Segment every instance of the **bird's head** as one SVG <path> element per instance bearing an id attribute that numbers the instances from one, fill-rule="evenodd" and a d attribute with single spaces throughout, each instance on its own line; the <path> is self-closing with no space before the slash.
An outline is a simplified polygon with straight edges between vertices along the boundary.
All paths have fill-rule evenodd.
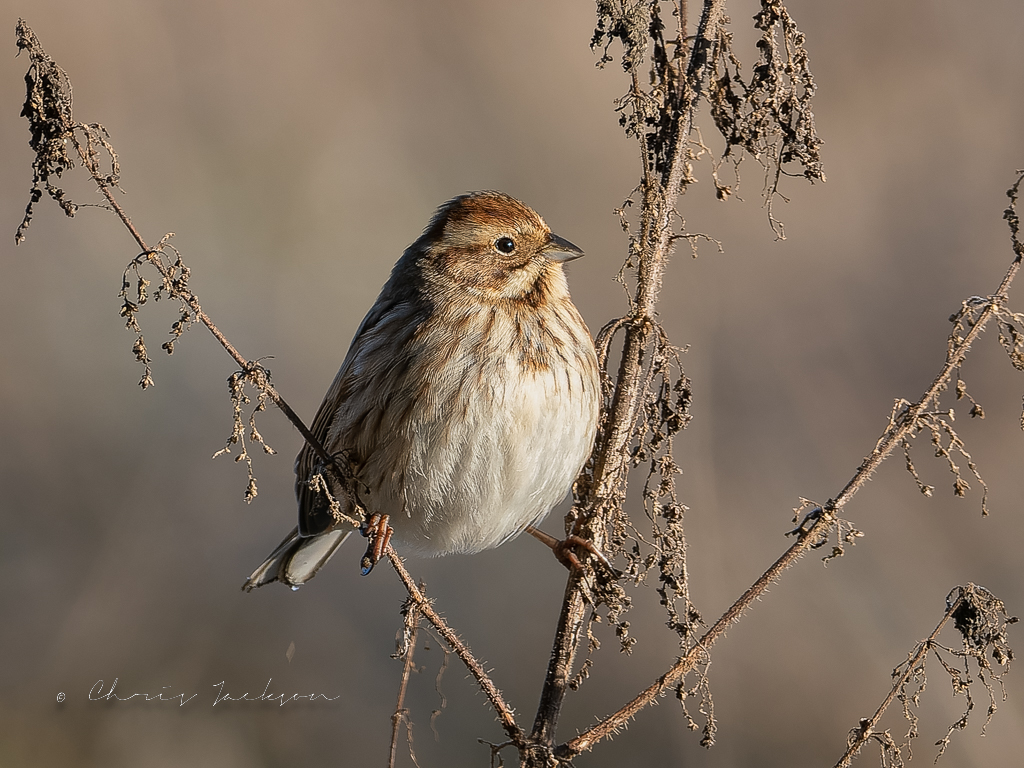
<path id="1" fill-rule="evenodd" d="M 561 263 L 583 256 L 582 250 L 567 240 L 552 233 L 542 218 L 528 206 L 503 193 L 488 191 L 460 195 L 441 206 L 411 250 L 418 252 L 425 278 L 442 290 L 472 295 L 484 300 L 536 300 L 568 294 Z"/>

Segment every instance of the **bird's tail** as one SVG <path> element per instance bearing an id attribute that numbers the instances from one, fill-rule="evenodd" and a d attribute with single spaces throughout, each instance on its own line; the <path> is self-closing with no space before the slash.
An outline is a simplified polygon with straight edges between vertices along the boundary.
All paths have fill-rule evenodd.
<path id="1" fill-rule="evenodd" d="M 277 580 L 296 589 L 315 575 L 353 531 L 349 529 L 333 529 L 310 537 L 301 537 L 296 527 L 264 562 L 249 577 L 242 587 L 246 592 Z"/>

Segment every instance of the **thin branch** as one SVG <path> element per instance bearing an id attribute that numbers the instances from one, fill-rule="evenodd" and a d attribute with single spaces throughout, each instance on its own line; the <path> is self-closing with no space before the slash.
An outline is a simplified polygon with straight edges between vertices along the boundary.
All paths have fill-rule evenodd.
<path id="1" fill-rule="evenodd" d="M 984 587 L 969 583 L 952 589 L 946 599 L 946 613 L 930 636 L 921 642 L 893 672 L 894 686 L 872 717 L 862 719 L 849 735 L 847 749 L 835 768 L 847 768 L 854 757 L 870 738 L 880 745 L 882 765 L 903 766 L 902 749 L 907 748 L 909 754 L 912 741 L 919 736 L 919 717 L 915 712 L 927 685 L 926 665 L 930 653 L 949 677 L 954 697 L 965 697 L 965 709 L 936 744 L 940 747 L 935 761 L 945 753 L 954 731 L 966 729 L 976 703 L 972 690 L 978 683 L 987 691 L 989 702 L 982 734 L 998 708 L 994 683 L 998 684 L 1004 700 L 1006 695 L 1002 680 L 1015 656 L 1007 641 L 1007 626 L 1018 622 L 1018 618 L 1008 615 L 1004 603 Z M 889 732 L 876 730 L 884 712 L 894 699 L 901 700 L 904 718 L 910 723 L 903 744 L 897 744 Z M 962 647 L 958 650 L 939 643 L 936 637 L 950 618 L 961 637 Z M 962 659 L 963 668 L 943 657 Z M 971 658 L 976 663 L 976 673 L 970 672 Z"/>
<path id="2" fill-rule="evenodd" d="M 403 561 L 389 543 L 385 552 L 400 579 L 421 613 L 434 627 L 445 641 L 462 660 L 489 700 L 510 740 L 519 746 L 523 741 L 523 732 L 516 723 L 513 710 L 504 700 L 501 693 L 465 644 L 434 609 L 431 603 L 415 583 L 404 566 Z"/>
<path id="3" fill-rule="evenodd" d="M 847 750 L 836 764 L 835 768 L 848 768 L 853 758 L 865 743 L 874 735 L 874 731 L 886 709 L 904 688 L 910 679 L 917 671 L 920 663 L 927 655 L 939 633 L 948 621 L 960 608 L 964 601 L 962 593 L 947 610 L 931 634 L 919 644 L 916 650 L 907 660 L 902 674 L 896 677 L 896 681 L 891 690 L 872 717 L 863 719 L 852 734 Z"/>
<path id="4" fill-rule="evenodd" d="M 139 246 L 149 262 L 153 265 L 164 279 L 170 282 L 173 277 L 170 270 L 158 259 L 159 251 L 149 247 L 113 194 L 106 176 L 101 174 L 98 167 L 90 157 L 73 131 L 69 137 L 99 190 L 105 197 L 111 209 L 121 220 Z M 339 465 L 336 458 L 330 455 L 313 435 L 300 418 L 269 381 L 252 382 L 267 395 L 312 447 L 319 458 L 342 478 L 346 476 L 344 469 Z M 246 359 L 220 330 L 202 309 L 198 299 L 189 289 L 177 296 L 186 302 L 198 320 L 204 324 L 215 338 L 239 366 L 251 378 L 260 365 Z"/>
<path id="5" fill-rule="evenodd" d="M 411 726 L 404 703 L 409 681 L 414 667 L 414 659 L 419 623 L 420 610 L 409 601 L 403 608 L 406 619 L 401 646 L 399 652 L 403 662 L 403 668 L 400 686 L 395 710 L 392 716 L 392 733 L 389 757 L 388 768 L 392 768 L 396 765 L 397 749 L 401 723 L 406 723 L 409 741 L 411 750 Z"/>

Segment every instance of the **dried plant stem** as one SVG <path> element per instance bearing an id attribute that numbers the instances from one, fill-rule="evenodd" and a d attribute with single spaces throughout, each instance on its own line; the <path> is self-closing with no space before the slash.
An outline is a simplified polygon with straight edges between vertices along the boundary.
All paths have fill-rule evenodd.
<path id="1" fill-rule="evenodd" d="M 348 476 L 346 470 L 322 445 L 270 382 L 266 373 L 257 363 L 247 360 L 227 338 L 203 310 L 198 299 L 189 289 L 177 287 L 171 272 L 159 258 L 160 250 L 149 246 L 113 193 L 117 174 L 107 175 L 102 172 L 96 155 L 78 139 L 75 131 L 84 130 L 91 141 L 93 127 L 74 122 L 72 114 L 71 83 L 66 75 L 46 53 L 33 32 L 24 21 L 18 21 L 18 47 L 28 51 L 37 77 L 49 77 L 49 91 L 38 97 L 32 94 L 32 70 L 29 77 L 30 99 L 53 98 L 58 105 L 32 103 L 30 122 L 34 119 L 43 124 L 51 137 L 50 143 L 60 147 L 67 140 L 74 146 L 84 166 L 111 209 L 123 223 L 147 259 L 160 274 L 172 296 L 184 302 L 198 320 L 204 324 L 241 369 L 251 383 L 265 393 L 295 427 L 324 463 L 344 485 Z M 492 703 L 506 731 L 513 740 L 521 738 L 521 731 L 515 723 L 512 712 L 483 668 L 417 587 L 390 545 L 387 554 L 418 609 L 463 661 Z M 104 141 L 103 146 L 116 158 L 111 147 Z M 66 212 L 74 210 L 73 204 L 67 201 Z M 19 238 L 27 224 L 27 220 L 19 230 Z M 63 199 L 61 191 L 56 190 L 58 198 Z"/>
<path id="2" fill-rule="evenodd" d="M 557 626 L 554 648 L 551 656 L 539 705 L 530 741 L 548 748 L 552 745 L 558 718 L 572 671 L 572 667 L 585 619 L 585 604 L 578 574 L 570 573 Z"/>
<path id="3" fill-rule="evenodd" d="M 724 0 L 706 0 L 687 71 L 685 94 L 686 108 L 680 116 L 670 167 L 662 184 L 658 179 L 645 146 L 641 148 L 644 161 L 642 196 L 641 248 L 638 281 L 632 313 L 626 326 L 623 354 L 618 371 L 608 424 L 603 441 L 596 448 L 597 461 L 594 473 L 597 497 L 601 499 L 613 498 L 622 482 L 628 463 L 628 447 L 633 437 L 641 391 L 642 358 L 649 345 L 656 305 L 666 265 L 673 249 L 672 223 L 676 202 L 686 177 L 685 156 L 702 87 L 708 71 L 708 53 L 719 33 L 724 13 Z"/>
<path id="4" fill-rule="evenodd" d="M 388 768 L 392 768 L 396 765 L 397 749 L 401 724 L 405 722 L 408 728 L 408 711 L 404 704 L 409 681 L 414 667 L 414 657 L 418 632 L 420 611 L 418 607 L 406 606 L 407 613 L 406 628 L 407 634 L 404 639 L 405 649 L 403 655 L 403 668 L 400 686 L 395 711 L 392 716 L 392 733 L 389 757 Z"/>
<path id="5" fill-rule="evenodd" d="M 513 710 L 504 700 L 501 693 L 465 644 L 434 609 L 431 603 L 416 584 L 405 568 L 402 560 L 389 543 L 385 553 L 418 609 L 434 627 L 443 639 L 460 658 L 490 701 L 505 732 L 516 745 L 521 744 L 523 740 L 523 732 L 516 723 Z"/>
<path id="6" fill-rule="evenodd" d="M 868 480 L 872 474 L 915 428 L 921 415 L 947 387 L 954 372 L 962 363 L 971 346 L 1006 300 L 1009 288 L 1020 268 L 1024 252 L 1017 239 L 1015 206 L 1017 190 L 1024 176 L 1020 176 L 1009 192 L 1012 204 L 1005 217 L 1010 221 L 1014 250 L 1016 255 L 994 295 L 990 297 L 970 331 L 960 340 L 950 343 L 945 364 L 931 385 L 917 402 L 910 405 L 892 421 L 854 476 L 836 497 L 814 514 L 811 525 L 799 528 L 799 538 L 715 623 L 686 654 L 652 684 L 619 710 L 555 750 L 558 757 L 571 759 L 622 728 L 635 714 L 674 686 L 699 663 L 707 658 L 710 648 L 753 602 L 763 595 L 774 581 L 799 558 L 826 538 L 838 519 L 838 513 Z"/>
<path id="7" fill-rule="evenodd" d="M 971 330 L 959 342 L 950 344 L 945 364 L 928 389 L 918 401 L 910 405 L 894 419 L 886 431 L 882 435 L 871 454 L 866 457 L 857 473 L 835 499 L 826 506 L 826 511 L 835 512 L 845 505 L 868 480 L 870 476 L 888 456 L 914 429 L 923 412 L 927 410 L 947 387 L 955 370 L 960 367 L 972 345 L 1006 300 L 1008 290 L 1021 265 L 1022 255 L 1018 254 L 1011 264 L 995 294 L 989 298 Z"/>
<path id="8" fill-rule="evenodd" d="M 149 247 L 113 194 L 111 188 L 91 157 L 72 131 L 70 138 L 93 180 L 115 214 L 119 217 L 147 258 L 165 280 L 170 281 L 172 276 L 169 270 L 157 257 L 157 252 Z M 268 380 L 264 376 L 262 381 L 254 382 L 284 414 L 316 452 L 325 465 L 333 467 L 340 477 L 344 477 L 342 468 L 336 466 L 336 462 L 311 433 L 304 423 Z M 179 291 L 176 297 L 185 301 L 198 320 L 202 322 L 243 371 L 254 376 L 258 365 L 246 359 L 226 337 L 203 310 L 197 298 L 190 290 L 183 295 Z"/>
<path id="9" fill-rule="evenodd" d="M 939 633 L 948 621 L 962 606 L 964 599 L 962 593 L 949 607 L 929 637 L 921 642 L 914 653 L 909 657 L 902 674 L 898 675 L 890 692 L 871 718 L 862 720 L 850 740 L 847 750 L 836 764 L 835 768 L 848 768 L 853 758 L 872 735 L 884 712 L 916 672 L 921 661 L 927 655 Z"/>
<path id="10" fill-rule="evenodd" d="M 492 703 L 509 737 L 514 740 L 521 737 L 521 731 L 516 724 L 510 707 L 506 704 L 497 688 L 467 647 L 430 604 L 407 571 L 394 549 L 389 545 L 386 553 L 399 576 L 419 610 L 466 665 Z M 298 430 L 324 463 L 333 469 L 339 478 L 345 478 L 344 470 L 319 442 L 289 405 L 264 376 L 255 382 Z M 155 252 L 150 249 L 93 164 L 89 164 L 87 153 L 76 139 L 74 144 L 101 192 L 151 262 L 165 279 L 170 277 L 168 270 L 155 256 Z M 224 335 L 203 310 L 194 294 L 182 296 L 194 313 L 241 368 L 246 371 L 254 371 L 259 367 L 245 358 Z"/>
<path id="11" fill-rule="evenodd" d="M 597 742 L 612 735 L 620 729 L 641 710 L 678 683 L 681 678 L 708 657 L 710 648 L 756 599 L 791 565 L 817 542 L 816 529 L 821 526 L 818 536 L 832 525 L 831 519 L 827 522 L 823 516 L 760 577 L 715 623 L 686 654 L 652 684 L 624 706 L 575 738 L 555 749 L 555 754 L 564 758 L 571 758 L 591 748 Z"/>
<path id="12" fill-rule="evenodd" d="M 624 345 L 609 413 L 599 436 L 595 451 L 592 498 L 586 500 L 586 506 L 600 516 L 603 508 L 619 499 L 623 491 L 629 464 L 629 446 L 634 436 L 642 390 L 643 358 L 650 345 L 656 305 L 664 271 L 673 247 L 673 220 L 675 204 L 686 178 L 686 150 L 709 65 L 709 53 L 718 37 L 724 14 L 724 0 L 705 0 L 701 19 L 682 87 L 684 108 L 679 115 L 669 167 L 660 175 L 652 165 L 650 153 L 643 146 L 642 204 L 638 284 L 629 321 L 625 324 Z M 570 573 L 555 640 L 531 738 L 541 749 L 541 754 L 553 744 L 557 720 L 567 689 L 585 620 L 584 582 L 581 573 Z M 577 518 L 576 534 L 585 531 L 599 549 L 603 543 L 603 525 L 587 524 L 585 515 Z M 540 765 L 532 755 L 525 765 Z"/>

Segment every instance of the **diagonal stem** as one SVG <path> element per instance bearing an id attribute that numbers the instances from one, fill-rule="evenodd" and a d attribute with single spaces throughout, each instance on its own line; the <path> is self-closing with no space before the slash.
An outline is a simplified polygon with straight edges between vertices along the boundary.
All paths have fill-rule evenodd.
<path id="1" fill-rule="evenodd" d="M 63 74 L 60 86 L 63 109 L 55 110 L 56 115 L 46 118 L 51 122 L 59 120 L 58 141 L 71 141 L 92 179 L 112 210 L 122 222 L 148 260 L 169 285 L 173 285 L 172 274 L 158 257 L 159 252 L 148 245 L 112 192 L 113 177 L 102 174 L 94 155 L 79 140 L 75 130 L 91 131 L 89 126 L 74 123 L 71 114 L 71 80 Z M 387 553 L 417 608 L 463 661 L 490 700 L 507 734 L 517 745 L 522 739 L 522 733 L 515 721 L 512 710 L 504 701 L 499 691 L 481 665 L 416 586 L 393 549 L 389 545 Z M 329 454 L 291 407 L 270 383 L 257 364 L 246 359 L 226 337 L 203 310 L 196 296 L 191 291 L 178 288 L 173 295 L 185 302 L 198 320 L 203 323 L 226 351 L 245 373 L 248 379 L 266 394 L 296 428 L 322 461 L 345 484 L 348 474 L 335 457 Z M 33 67 L 44 67 L 64 73 L 49 57 L 30 28 L 23 22 L 18 22 L 19 48 L 28 50 Z M 33 104 L 36 109 L 48 109 L 52 104 Z"/>
<path id="2" fill-rule="evenodd" d="M 389 543 L 385 552 L 400 579 L 420 612 L 434 627 L 445 641 L 460 657 L 491 703 L 503 728 L 511 741 L 518 746 L 523 742 L 523 731 L 516 723 L 513 710 L 504 700 L 501 693 L 465 644 L 434 609 L 432 604 L 417 586 L 405 568 L 402 560 Z"/>
<path id="3" fill-rule="evenodd" d="M 421 612 L 463 661 L 491 701 L 509 737 L 515 740 L 522 736 L 510 707 L 506 704 L 497 688 L 467 647 L 436 611 L 418 588 L 393 549 L 388 545 L 387 554 L 404 585 Z M 143 251 L 163 277 L 170 278 L 170 273 L 150 249 L 93 164 L 89 163 L 87 152 L 75 138 L 75 146 L 101 192 Z M 274 403 L 299 431 L 321 460 L 342 478 L 346 476 L 335 458 L 331 456 L 272 385 L 262 377 L 260 384 Z M 251 371 L 255 367 L 230 342 L 202 309 L 195 295 L 189 292 L 183 297 L 198 318 L 244 371 Z"/>
<path id="4" fill-rule="evenodd" d="M 110 187 L 75 134 L 71 132 L 70 137 L 84 165 L 88 169 L 93 180 L 111 208 L 120 219 L 149 261 L 166 281 L 171 281 L 171 273 L 156 256 L 157 252 L 150 248 L 112 192 Z M 344 471 L 313 435 L 301 419 L 265 377 L 259 386 L 300 433 L 324 464 L 333 468 L 339 477 L 345 477 Z M 196 296 L 189 291 L 183 294 L 179 292 L 178 297 L 185 300 L 197 319 L 204 324 L 216 339 L 243 371 L 251 373 L 257 366 L 245 358 L 220 330 L 203 310 Z"/>
<path id="5" fill-rule="evenodd" d="M 853 758 L 870 737 L 885 711 L 903 688 L 914 673 L 922 659 L 925 657 L 942 628 L 963 604 L 964 598 L 963 593 L 951 604 L 929 637 L 920 643 L 915 652 L 908 658 L 904 672 L 899 676 L 889 693 L 872 717 L 861 721 L 849 743 L 847 750 L 837 763 L 835 768 L 848 768 Z"/>
<path id="6" fill-rule="evenodd" d="M 853 477 L 836 497 L 825 505 L 812 525 L 799 533 L 800 537 L 714 624 L 687 653 L 653 683 L 620 709 L 555 750 L 557 756 L 570 759 L 624 727 L 632 717 L 675 685 L 700 662 L 706 659 L 711 647 L 754 601 L 760 598 L 787 568 L 827 535 L 838 518 L 837 514 L 851 499 L 895 448 L 915 429 L 918 419 L 947 387 L 953 373 L 962 363 L 972 345 L 998 311 L 1024 258 L 1024 249 L 1019 248 L 1014 234 L 1014 247 L 1017 254 L 994 295 L 990 298 L 970 331 L 957 343 L 951 344 L 945 364 L 926 392 L 883 432 L 871 454 L 866 457 Z"/>

